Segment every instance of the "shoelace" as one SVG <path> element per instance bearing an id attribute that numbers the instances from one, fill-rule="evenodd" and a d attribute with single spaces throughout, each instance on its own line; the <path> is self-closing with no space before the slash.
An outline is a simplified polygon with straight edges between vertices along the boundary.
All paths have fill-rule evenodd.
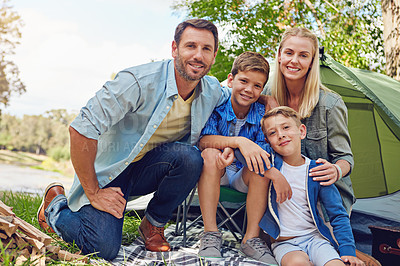
<path id="1" fill-rule="evenodd" d="M 165 242 L 166 240 L 164 234 L 164 227 L 158 227 L 152 226 L 151 228 L 151 232 L 153 235 L 156 234 L 160 235 Z"/>
<path id="2" fill-rule="evenodd" d="M 214 247 L 218 245 L 219 247 L 220 243 L 220 239 L 217 234 L 215 234 L 211 232 L 206 232 L 208 233 L 204 233 L 204 236 L 203 234 L 202 239 L 204 244 L 204 248 L 210 247 Z"/>
<path id="3" fill-rule="evenodd" d="M 255 238 L 247 241 L 248 242 L 250 242 L 254 249 L 260 253 L 263 254 L 268 253 L 269 255 L 269 249 L 264 241 L 259 238 Z"/>

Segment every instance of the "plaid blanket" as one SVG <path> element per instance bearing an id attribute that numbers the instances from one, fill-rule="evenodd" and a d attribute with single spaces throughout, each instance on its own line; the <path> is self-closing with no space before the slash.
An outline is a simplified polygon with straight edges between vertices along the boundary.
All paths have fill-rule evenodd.
<path id="1" fill-rule="evenodd" d="M 199 265 L 203 266 L 226 265 L 269 265 L 245 257 L 239 254 L 239 248 L 240 244 L 236 241 L 231 233 L 227 231 L 223 231 L 222 253 L 225 260 L 217 261 L 209 261 L 198 257 L 199 240 L 198 236 L 203 230 L 202 225 L 196 224 L 187 231 L 186 247 L 182 247 L 183 240 L 183 236 L 179 235 L 175 235 L 175 225 L 169 226 L 165 231 L 165 235 L 171 246 L 171 252 L 152 252 L 145 250 L 143 241 L 140 237 L 134 241 L 130 246 L 122 246 L 116 258 L 112 261 L 112 265 L 149 265 L 153 266 L 164 265 Z"/>

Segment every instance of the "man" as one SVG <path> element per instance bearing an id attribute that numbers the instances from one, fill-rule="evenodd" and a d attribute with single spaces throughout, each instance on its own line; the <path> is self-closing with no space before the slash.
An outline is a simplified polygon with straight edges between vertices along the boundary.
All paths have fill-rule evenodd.
<path id="1" fill-rule="evenodd" d="M 197 142 L 201 130 L 215 107 L 225 101 L 229 96 L 229 91 L 221 87 L 217 79 L 206 75 L 215 61 L 218 47 L 218 32 L 214 24 L 204 19 L 193 19 L 181 23 L 177 26 L 172 44 L 172 55 L 173 59 L 134 67 L 121 71 L 114 80 L 106 83 L 87 104 L 70 126 L 71 158 L 76 174 L 68 202 L 61 184 L 50 184 L 46 190 L 42 204 L 38 212 L 38 219 L 42 228 L 49 231 L 53 230 L 67 242 L 75 242 L 85 254 L 95 252 L 102 258 L 111 259 L 116 257 L 121 244 L 124 210 L 129 196 L 143 195 L 156 191 L 147 208 L 139 229 L 140 234 L 145 242 L 146 249 L 153 251 L 167 251 L 171 248 L 164 236 L 164 225 L 170 220 L 173 211 L 187 196 L 198 180 L 202 169 L 203 162 L 199 151 L 192 146 Z"/>

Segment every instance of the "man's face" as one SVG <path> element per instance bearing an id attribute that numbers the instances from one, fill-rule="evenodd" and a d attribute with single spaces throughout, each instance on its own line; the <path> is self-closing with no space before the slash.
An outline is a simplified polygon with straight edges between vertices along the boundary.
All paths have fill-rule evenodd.
<path id="1" fill-rule="evenodd" d="M 282 114 L 278 114 L 278 115 L 270 117 L 264 120 L 264 126 L 266 134 L 266 137 L 272 148 L 278 153 L 284 157 L 289 157 L 293 156 L 300 155 L 301 151 L 301 139 L 304 139 L 306 135 L 306 129 L 304 124 L 298 125 L 296 123 L 292 118 L 283 116 Z"/>
<path id="2" fill-rule="evenodd" d="M 187 81 L 195 81 L 199 80 L 207 74 L 215 61 L 216 51 L 214 52 L 215 45 L 214 44 L 214 37 L 211 31 L 202 29 L 198 29 L 188 26 L 183 33 L 179 45 L 179 47 L 174 40 L 172 46 L 172 55 L 175 60 L 175 67 L 179 75 Z"/>

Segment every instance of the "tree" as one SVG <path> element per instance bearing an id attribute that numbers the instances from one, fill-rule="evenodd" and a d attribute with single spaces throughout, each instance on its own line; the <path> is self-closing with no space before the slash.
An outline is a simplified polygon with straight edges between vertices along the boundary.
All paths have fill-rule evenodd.
<path id="1" fill-rule="evenodd" d="M 19 79 L 19 70 L 15 63 L 9 59 L 10 55 L 14 54 L 14 49 L 19 43 L 19 39 L 21 38 L 20 27 L 23 25 L 20 16 L 16 12 L 12 10 L 12 7 L 8 5 L 9 0 L 3 0 L 0 7 L 0 103 L 7 107 L 11 95 L 15 93 L 20 94 L 24 93 L 26 91 L 24 83 Z"/>
<path id="2" fill-rule="evenodd" d="M 312 29 L 319 37 L 321 45 L 325 47 L 325 51 L 338 61 L 347 66 L 373 70 L 380 72 L 384 72 L 383 30 L 381 16 L 380 2 L 376 0 L 368 0 L 364 1 L 358 0 L 319 1 L 305 0 L 296 1 L 280 0 L 259 1 L 239 0 L 176 0 L 172 8 L 177 12 L 186 12 L 189 17 L 207 18 L 217 24 L 221 30 L 221 48 L 215 64 L 210 73 L 220 79 L 225 79 L 234 58 L 241 53 L 248 50 L 259 52 L 265 56 L 271 58 L 275 56 L 276 48 L 282 34 L 287 27 L 302 26 Z"/>
<path id="3" fill-rule="evenodd" d="M 386 61 L 386 74 L 400 81 L 400 32 L 399 28 L 400 22 L 400 0 L 382 0 L 382 8 L 384 28 L 384 41 Z"/>

